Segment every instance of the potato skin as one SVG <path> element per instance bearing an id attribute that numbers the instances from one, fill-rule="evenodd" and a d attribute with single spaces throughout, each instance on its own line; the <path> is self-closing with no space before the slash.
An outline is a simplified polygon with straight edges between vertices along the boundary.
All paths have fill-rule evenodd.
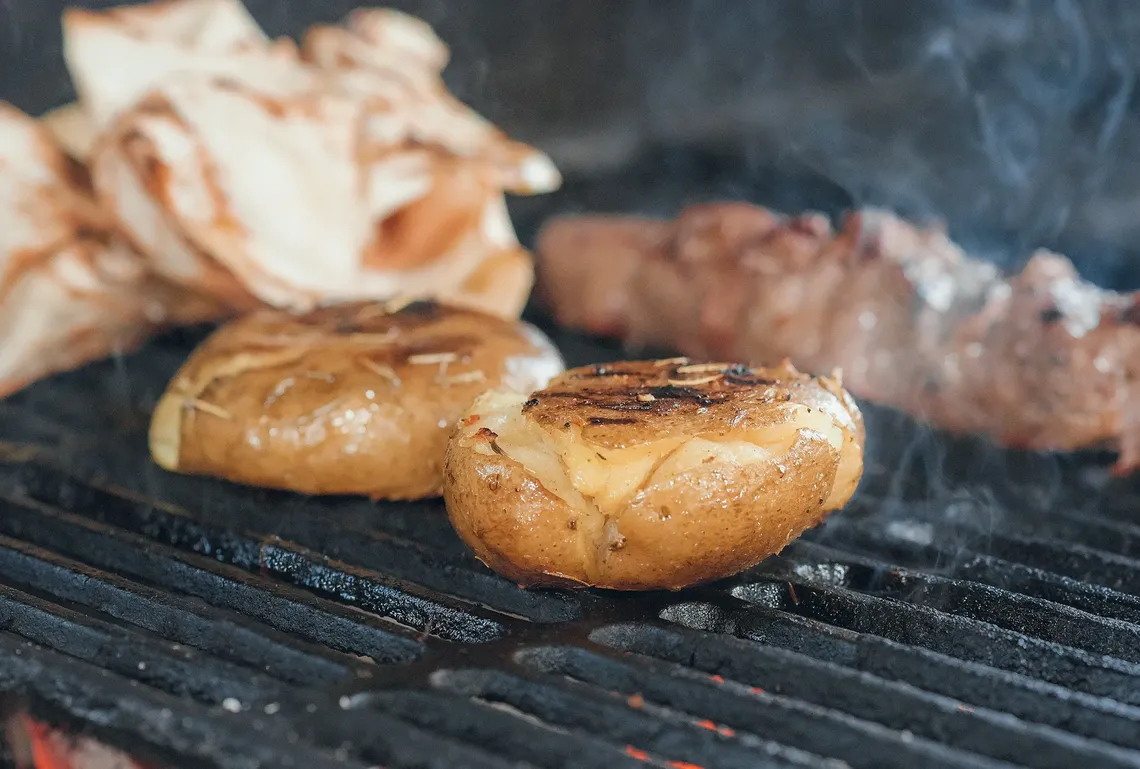
<path id="1" fill-rule="evenodd" d="M 832 494 L 841 451 L 809 430 L 800 430 L 786 452 L 771 462 L 701 464 L 635 492 L 606 523 L 616 535 L 607 541 L 583 541 L 583 510 L 548 490 L 527 467 L 491 445 L 498 436 L 487 428 L 470 431 L 475 415 L 467 416 L 447 447 L 444 494 L 450 519 L 461 537 L 487 566 L 524 586 L 580 587 L 593 586 L 621 590 L 678 589 L 737 574 L 777 552 L 807 529 L 820 523 L 831 509 L 846 502 L 858 481 L 838 497 Z M 568 371 L 525 405 L 523 411 L 552 430 L 569 424 L 595 430 L 590 446 L 629 446 L 637 443 L 637 432 L 655 439 L 670 433 L 697 436 L 716 429 L 719 410 L 755 427 L 779 423 L 779 413 L 766 413 L 751 391 L 707 406 L 659 404 L 637 416 L 638 423 L 598 424 L 594 403 L 621 398 L 622 388 L 633 389 L 662 378 L 659 372 L 640 368 L 638 376 L 592 387 L 584 401 L 566 397 L 566 392 L 588 368 Z M 846 414 L 843 451 L 856 453 L 861 474 L 863 427 L 857 407 L 835 382 L 822 383 L 788 368 L 755 371 L 766 381 L 776 383 L 774 403 L 795 392 L 795 403 Z M 653 364 L 615 364 L 614 369 Z"/>
<path id="2" fill-rule="evenodd" d="M 476 452 L 476 443 L 459 439 L 449 442 L 445 460 L 444 496 L 450 519 L 458 534 L 474 551 L 479 560 L 495 571 L 523 586 L 584 587 L 590 584 L 583 570 L 575 566 L 580 560 L 574 534 L 578 514 L 567 503 L 551 493 L 519 463 L 503 455 L 486 456 Z"/>
<path id="3" fill-rule="evenodd" d="M 187 474 L 209 475 L 245 484 L 315 494 L 358 494 L 387 499 L 414 499 L 440 495 L 445 442 L 459 415 L 484 388 L 504 383 L 529 389 L 563 368 L 556 350 L 535 329 L 472 311 L 423 302 L 389 313 L 382 304 L 366 302 L 327 307 L 298 317 L 277 309 L 255 313 L 220 328 L 190 356 L 160 401 L 152 417 L 150 437 L 152 456 L 163 468 Z"/>

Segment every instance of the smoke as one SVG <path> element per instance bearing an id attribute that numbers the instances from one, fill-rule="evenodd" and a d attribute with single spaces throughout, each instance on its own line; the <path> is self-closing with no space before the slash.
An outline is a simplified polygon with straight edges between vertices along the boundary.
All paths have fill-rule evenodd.
<path id="1" fill-rule="evenodd" d="M 630 38 L 631 60 L 643 67 L 648 131 L 659 141 L 718 139 L 768 147 L 771 155 L 791 156 L 844 187 L 859 204 L 883 205 L 912 216 L 947 220 L 955 237 L 1007 268 L 1018 268 L 1034 247 L 1073 248 L 1084 272 L 1099 282 L 1140 284 L 1140 272 L 1121 267 L 1119 251 L 1140 233 L 1129 204 L 1140 196 L 1135 170 L 1140 154 L 1134 100 L 1140 20 L 1136 7 L 1119 2 L 956 0 L 932 3 L 812 1 L 735 4 L 728 0 L 688 2 L 681 21 L 670 21 L 646 7 L 637 27 L 649 31 Z"/>

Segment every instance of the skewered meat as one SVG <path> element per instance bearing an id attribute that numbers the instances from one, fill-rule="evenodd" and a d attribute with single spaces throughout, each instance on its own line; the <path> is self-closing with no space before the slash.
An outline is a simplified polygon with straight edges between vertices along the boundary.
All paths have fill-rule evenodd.
<path id="1" fill-rule="evenodd" d="M 504 191 L 526 194 L 549 191 L 561 184 L 559 174 L 545 154 L 512 140 L 446 92 L 440 73 L 449 52 L 424 22 L 393 11 L 359 10 L 341 27 L 317 27 L 307 35 L 302 54 L 290 41 L 270 41 L 234 0 L 173 0 L 163 3 L 98 12 L 69 11 L 64 21 L 67 58 L 90 129 L 98 135 L 90 154 L 93 185 L 121 228 L 166 278 L 244 311 L 263 302 L 301 312 L 326 302 L 424 295 L 508 317 L 518 316 L 533 282 L 533 262 L 517 241 L 505 206 Z M 51 124 L 64 131 L 78 118 L 64 114 Z"/>
<path id="2" fill-rule="evenodd" d="M 789 218 L 745 203 L 691 206 L 674 221 L 584 216 L 552 220 L 540 236 L 539 288 L 561 323 L 601 334 L 621 336 L 631 342 L 672 348 L 696 358 L 735 358 L 763 364 L 790 358 L 797 367 L 819 374 L 841 367 L 846 388 L 858 396 L 897 407 L 951 432 L 987 434 L 1006 446 L 1044 451 L 1111 447 L 1120 452 L 1114 471 L 1125 474 L 1140 467 L 1140 335 L 1138 296 L 1108 292 L 1082 281 L 1067 258 L 1038 250 L 1020 274 L 1006 277 L 988 263 L 969 258 L 939 227 L 919 228 L 877 209 L 849 215 L 836 233 L 823 215 Z"/>
<path id="3" fill-rule="evenodd" d="M 73 368 L 91 360 L 132 349 L 157 328 L 166 324 L 199 322 L 219 315 L 223 310 L 214 303 L 180 291 L 151 276 L 141 258 L 116 235 L 46 128 L 29 116 L 0 103 L 0 398 L 48 374 Z"/>

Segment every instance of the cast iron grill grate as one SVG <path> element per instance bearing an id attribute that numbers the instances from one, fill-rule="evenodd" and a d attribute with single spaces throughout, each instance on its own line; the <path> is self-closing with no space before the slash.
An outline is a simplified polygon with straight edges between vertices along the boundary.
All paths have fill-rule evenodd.
<path id="1" fill-rule="evenodd" d="M 187 340 L 170 338 L 133 357 L 54 379 L 0 405 L 0 688 L 10 704 L 61 726 L 89 732 L 158 766 L 247 767 L 750 767 L 1140 767 L 1140 525 L 1130 488 L 1086 484 L 1090 462 L 1015 458 L 970 444 L 948 448 L 938 468 L 900 467 L 890 448 L 931 439 L 891 414 L 871 414 L 892 445 L 875 449 L 861 501 L 760 568 L 729 582 L 676 594 L 616 595 L 522 591 L 476 563 L 455 538 L 438 503 L 382 505 L 347 499 L 309 499 L 164 474 L 149 463 L 144 440 L 147 410 L 185 354 Z M 997 455 L 1012 495 L 1038 493 L 1040 484 L 1015 485 L 1010 478 L 1049 469 L 1048 513 L 1018 514 L 1018 503 L 965 493 L 950 469 L 967 478 Z M 558 333 L 570 363 L 618 358 L 617 348 Z"/>

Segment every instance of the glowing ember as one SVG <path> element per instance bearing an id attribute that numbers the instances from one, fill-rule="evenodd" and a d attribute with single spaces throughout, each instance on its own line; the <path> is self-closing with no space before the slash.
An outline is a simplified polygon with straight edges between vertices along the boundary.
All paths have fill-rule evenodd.
<path id="1" fill-rule="evenodd" d="M 637 748 L 631 745 L 626 745 L 625 751 L 628 756 L 641 761 L 649 761 L 650 757 L 648 753 Z"/>
<path id="2" fill-rule="evenodd" d="M 71 735 L 24 715 L 11 719 L 7 729 L 11 752 L 19 769 L 85 769 L 89 767 L 99 767 L 103 769 L 156 769 L 133 759 L 90 738 Z"/>
<path id="3" fill-rule="evenodd" d="M 711 720 L 705 719 L 696 722 L 696 725 L 708 730 L 717 732 L 719 734 L 726 737 L 731 737 L 735 736 L 735 732 L 732 728 L 724 726 L 720 726 Z"/>

